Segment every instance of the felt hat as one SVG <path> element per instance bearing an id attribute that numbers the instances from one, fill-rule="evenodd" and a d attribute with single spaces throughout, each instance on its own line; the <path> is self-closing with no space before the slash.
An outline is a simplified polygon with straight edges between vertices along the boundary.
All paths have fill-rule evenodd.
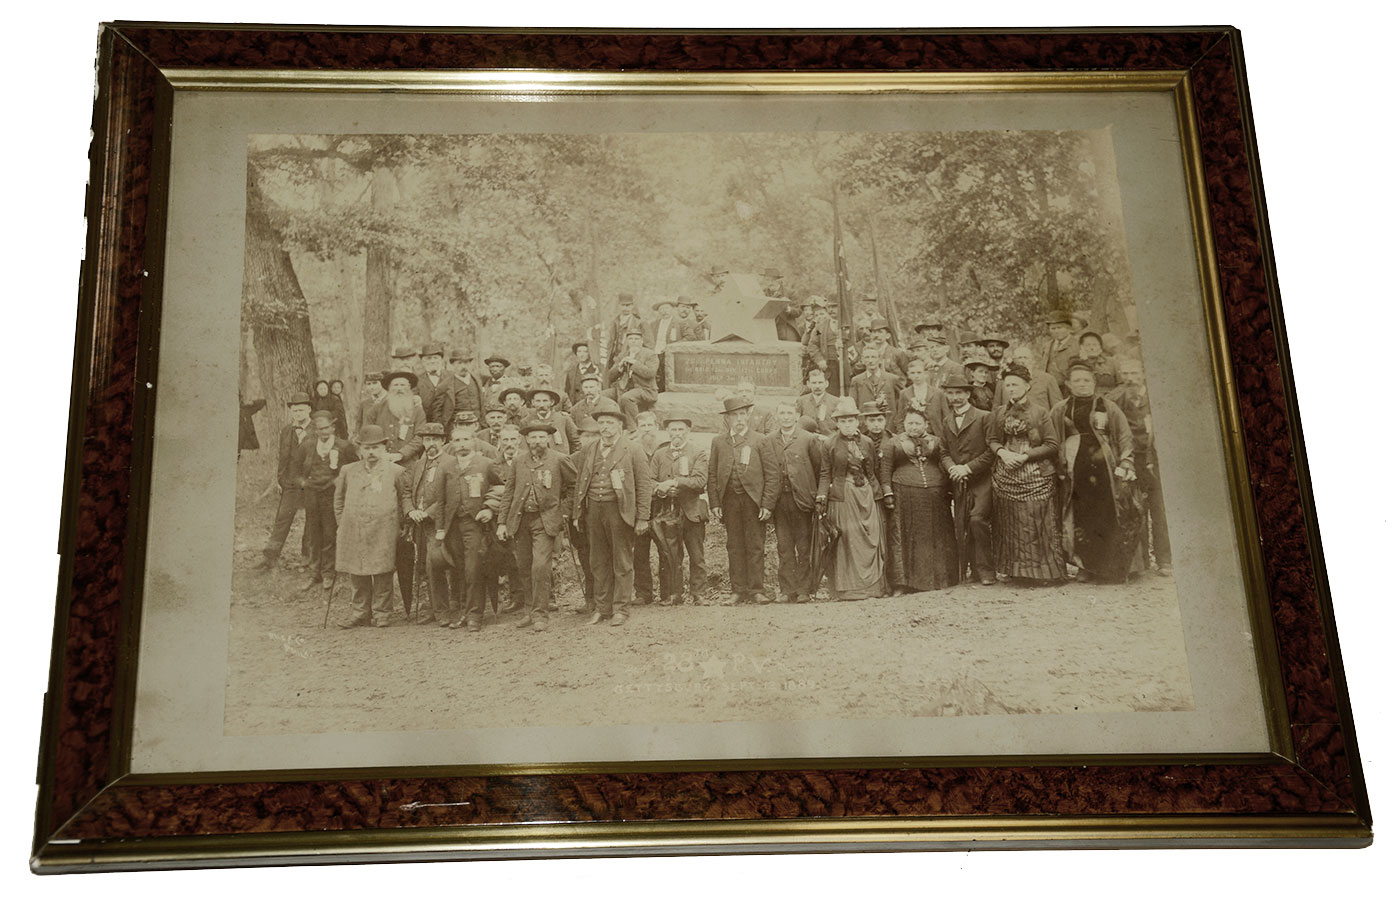
<path id="1" fill-rule="evenodd" d="M 679 306 L 695 306 L 696 303 L 694 299 L 687 295 L 678 295 L 675 303 Z"/>
<path id="2" fill-rule="evenodd" d="M 731 396 L 724 399 L 722 405 L 721 414 L 726 414 L 734 412 L 744 408 L 752 407 L 754 404 L 750 398 L 741 396 Z"/>
<path id="3" fill-rule="evenodd" d="M 571 344 L 570 351 L 576 353 L 578 348 L 581 346 L 590 348 L 591 352 L 591 343 L 586 340 L 581 340 Z"/>
<path id="4" fill-rule="evenodd" d="M 601 407 L 592 412 L 592 419 L 597 419 L 604 416 L 612 416 L 625 423 L 626 419 L 625 415 L 618 407 L 608 404 Z"/>
<path id="5" fill-rule="evenodd" d="M 418 356 L 418 352 L 408 346 L 399 346 L 393 349 L 392 358 L 409 358 Z"/>
<path id="6" fill-rule="evenodd" d="M 379 381 L 381 386 L 387 391 L 394 379 L 399 378 L 405 378 L 409 383 L 411 389 L 416 389 L 418 382 L 418 378 L 416 374 L 410 371 L 391 371 L 383 374 Z"/>
<path id="7" fill-rule="evenodd" d="M 445 348 L 441 342 L 429 342 L 424 345 L 421 352 L 421 356 L 430 356 L 432 355 L 445 356 Z"/>
<path id="8" fill-rule="evenodd" d="M 618 296 L 617 301 L 619 305 L 630 305 L 634 303 L 634 296 L 630 293 L 620 293 Z"/>
<path id="9" fill-rule="evenodd" d="M 287 407 L 298 405 L 311 405 L 310 396 L 305 393 L 294 393 L 286 402 Z"/>
<path id="10" fill-rule="evenodd" d="M 943 322 L 930 319 L 925 319 L 915 324 L 914 330 L 917 334 L 925 329 L 933 329 L 941 332 L 944 328 Z"/>
<path id="11" fill-rule="evenodd" d="M 562 400 L 561 395 L 555 390 L 544 387 L 539 387 L 529 391 L 527 402 L 532 402 L 535 396 L 542 393 L 551 397 L 554 406 L 558 406 Z"/>
<path id="12" fill-rule="evenodd" d="M 991 370 L 996 370 L 997 366 L 987 361 L 977 358 L 972 358 L 963 362 L 963 366 L 965 370 L 977 367 L 982 367 Z"/>
<path id="13" fill-rule="evenodd" d="M 838 401 L 830 416 L 833 420 L 845 417 L 859 417 L 861 413 L 857 407 L 853 398 L 849 397 L 841 397 Z"/>
<path id="14" fill-rule="evenodd" d="M 819 426 L 815 418 L 804 415 L 798 418 L 798 426 L 810 433 L 817 433 Z"/>
<path id="15" fill-rule="evenodd" d="M 500 394 L 502 401 L 504 400 L 505 396 L 514 393 L 519 395 L 523 402 L 527 400 L 527 391 L 522 388 L 516 387 L 513 387 L 502 390 Z"/>
<path id="16" fill-rule="evenodd" d="M 501 364 L 504 367 L 508 368 L 511 363 L 509 360 L 503 357 L 493 355 L 484 359 L 483 363 L 487 365 L 495 363 Z"/>
<path id="17" fill-rule="evenodd" d="M 693 422 L 691 418 L 679 415 L 675 415 L 666 418 L 664 422 L 662 422 L 662 427 L 669 428 L 670 423 L 678 422 L 682 422 L 689 428 L 693 428 Z"/>
<path id="18" fill-rule="evenodd" d="M 537 431 L 545 433 L 552 436 L 556 430 L 555 426 L 545 423 L 536 421 L 525 425 L 521 430 L 522 434 L 527 436 L 531 433 Z"/>
<path id="19" fill-rule="evenodd" d="M 580 420 L 576 422 L 576 427 L 580 434 L 591 433 L 598 433 L 600 429 L 596 421 L 590 416 L 585 415 Z"/>
<path id="20" fill-rule="evenodd" d="M 879 405 L 873 400 L 867 402 L 861 408 L 859 413 L 861 417 L 883 417 L 887 416 L 887 409 Z"/>
<path id="21" fill-rule="evenodd" d="M 453 418 L 454 424 L 461 425 L 478 423 L 478 417 L 475 411 L 469 410 L 461 410 L 455 412 Z"/>
<path id="22" fill-rule="evenodd" d="M 498 402 L 490 404 L 484 409 L 483 414 L 488 415 L 495 413 L 506 414 L 507 412 L 504 406 Z"/>
<path id="23" fill-rule="evenodd" d="M 882 317 L 876 317 L 871 321 L 870 330 L 872 332 L 879 330 L 884 330 L 888 331 L 890 328 L 888 321 Z"/>
<path id="24" fill-rule="evenodd" d="M 362 426 L 358 431 L 356 442 L 358 446 L 373 446 L 387 443 L 389 438 L 381 427 L 372 424 Z"/>
<path id="25" fill-rule="evenodd" d="M 1048 325 L 1062 323 L 1072 325 L 1073 321 L 1072 317 L 1068 312 L 1061 310 L 1057 310 L 1047 314 L 1044 321 Z"/>
<path id="26" fill-rule="evenodd" d="M 1010 343 L 1008 340 L 994 333 L 985 335 L 978 341 L 984 345 L 989 344 L 999 344 L 1005 347 L 1009 347 Z"/>
<path id="27" fill-rule="evenodd" d="M 471 356 L 469 351 L 462 349 L 454 349 L 449 352 L 448 358 L 449 362 L 467 362 L 471 361 Z"/>
<path id="28" fill-rule="evenodd" d="M 964 376 L 950 376 L 943 381 L 940 385 L 942 389 L 972 389 L 972 383 Z"/>
<path id="29" fill-rule="evenodd" d="M 418 430 L 419 435 L 423 437 L 432 436 L 446 438 L 446 432 L 442 424 L 435 422 L 429 422 L 420 426 Z"/>
<path id="30" fill-rule="evenodd" d="M 659 311 L 663 305 L 675 305 L 677 302 L 673 300 L 665 299 L 661 299 L 653 303 L 652 307 L 654 311 Z"/>

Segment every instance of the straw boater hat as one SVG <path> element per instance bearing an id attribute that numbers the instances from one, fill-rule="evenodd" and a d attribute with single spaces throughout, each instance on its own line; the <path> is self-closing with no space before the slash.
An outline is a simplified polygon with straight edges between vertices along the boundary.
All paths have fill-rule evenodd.
<path id="1" fill-rule="evenodd" d="M 736 396 L 725 397 L 722 405 L 721 414 L 727 414 L 751 407 L 755 404 L 748 397 Z"/>
<path id="2" fill-rule="evenodd" d="M 853 398 L 849 397 L 842 397 L 838 401 L 830 417 L 834 420 L 845 417 L 860 417 L 860 411 L 857 407 Z"/>
<path id="3" fill-rule="evenodd" d="M 436 437 L 446 438 L 446 433 L 442 423 L 430 422 L 422 425 L 419 429 L 419 435 L 423 437 L 427 437 L 431 436 Z"/>
<path id="4" fill-rule="evenodd" d="M 618 407 L 611 405 L 605 405 L 592 412 L 592 417 L 595 421 L 599 418 L 605 416 L 612 416 L 625 423 L 626 419 L 625 415 Z"/>
<path id="5" fill-rule="evenodd" d="M 363 447 L 384 444 L 388 442 L 388 436 L 379 425 L 363 425 L 359 430 L 356 441 L 357 445 Z"/>
<path id="6" fill-rule="evenodd" d="M 411 389 L 416 389 L 418 382 L 418 378 L 416 374 L 410 371 L 391 371 L 383 374 L 379 382 L 382 387 L 387 391 L 395 378 L 405 378 L 409 383 Z"/>
<path id="7" fill-rule="evenodd" d="M 539 387 L 529 391 L 528 397 L 526 401 L 532 402 L 535 396 L 542 393 L 548 395 L 552 398 L 554 406 L 558 406 L 562 400 L 561 395 L 555 390 L 545 387 Z"/>

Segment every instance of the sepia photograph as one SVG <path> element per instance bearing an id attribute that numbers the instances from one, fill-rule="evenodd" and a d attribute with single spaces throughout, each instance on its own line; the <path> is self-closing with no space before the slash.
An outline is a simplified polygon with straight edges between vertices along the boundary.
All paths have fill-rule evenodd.
<path id="1" fill-rule="evenodd" d="M 227 735 L 552 725 L 853 719 L 1191 710 L 1193 703 L 1151 405 L 1155 388 L 1124 238 L 1111 129 L 1084 131 L 391 135 L 253 135 L 248 138 L 234 555 L 224 724 Z"/>

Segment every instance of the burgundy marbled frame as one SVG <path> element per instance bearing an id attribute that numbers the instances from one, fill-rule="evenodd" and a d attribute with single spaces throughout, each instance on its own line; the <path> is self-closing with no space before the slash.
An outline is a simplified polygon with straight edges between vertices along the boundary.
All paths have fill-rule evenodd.
<path id="1" fill-rule="evenodd" d="M 646 821 L 805 821 L 841 818 L 1149 817 L 1174 814 L 1268 824 L 1295 820 L 1294 837 L 1323 820 L 1352 845 L 1369 842 L 1370 823 L 1318 543 L 1271 259 L 1238 34 L 1234 29 L 1057 32 L 713 33 L 390 32 L 120 24 L 103 29 L 88 209 L 90 234 L 81 290 L 54 656 L 41 759 L 35 868 L 60 870 L 103 861 L 104 847 L 135 838 L 158 853 L 168 843 L 177 863 L 208 861 L 198 842 L 258 833 L 328 834 L 503 823 Z M 120 668 L 134 645 L 128 619 L 139 590 L 150 429 L 146 381 L 153 379 L 161 228 L 147 213 L 159 210 L 166 159 L 155 124 L 169 103 L 168 67 L 316 69 L 545 68 L 587 70 L 713 71 L 722 70 L 1020 71 L 1189 70 L 1229 344 L 1245 438 L 1245 456 L 1261 538 L 1288 722 L 1297 758 L 1213 765 L 648 772 L 186 784 L 143 781 L 122 775 L 127 687 Z M 284 838 L 280 848 L 248 849 L 251 860 L 291 853 Z"/>

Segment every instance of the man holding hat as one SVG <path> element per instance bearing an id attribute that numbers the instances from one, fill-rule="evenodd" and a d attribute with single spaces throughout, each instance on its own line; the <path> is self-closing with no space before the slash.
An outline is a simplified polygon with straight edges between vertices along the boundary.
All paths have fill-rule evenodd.
<path id="1" fill-rule="evenodd" d="M 335 572 L 336 525 L 334 506 L 334 488 L 341 466 L 358 460 L 355 446 L 335 434 L 335 417 L 330 411 L 319 411 L 312 414 L 313 438 L 303 443 L 301 449 L 303 489 L 307 536 L 311 552 L 312 576 L 304 588 L 311 588 L 318 583 L 328 590 L 333 587 Z"/>
<path id="2" fill-rule="evenodd" d="M 566 455 L 576 452 L 579 446 L 579 438 L 576 425 L 569 415 L 557 410 L 561 403 L 560 393 L 548 388 L 543 387 L 534 389 L 529 392 L 530 403 L 534 413 L 526 423 L 550 425 L 552 428 L 550 446 Z"/>
<path id="3" fill-rule="evenodd" d="M 948 471 L 953 497 L 955 533 L 963 536 L 956 549 L 963 561 L 957 572 L 958 581 L 975 576 L 984 585 L 993 585 L 996 579 L 992 557 L 991 521 L 992 511 L 991 472 L 994 456 L 987 443 L 989 412 L 975 407 L 970 402 L 972 383 L 965 378 L 945 381 L 943 388 L 948 404 L 947 411 L 935 434 L 942 439 L 946 453 L 953 464 Z"/>
<path id="4" fill-rule="evenodd" d="M 503 391 L 509 387 L 509 383 L 505 378 L 505 372 L 511 362 L 506 358 L 494 355 L 483 360 L 488 372 L 481 376 L 479 384 L 482 392 L 482 403 L 498 403 Z"/>
<path id="5" fill-rule="evenodd" d="M 427 422 L 427 418 L 414 393 L 418 380 L 416 374 L 405 371 L 392 371 L 383 375 L 380 382 L 387 394 L 384 399 L 370 415 L 368 422 L 381 428 L 387 434 L 389 459 L 406 467 L 422 453 L 423 449 L 418 430 Z"/>
<path id="6" fill-rule="evenodd" d="M 335 482 L 334 508 L 338 529 L 335 570 L 349 574 L 356 613 L 353 618 L 339 625 L 344 628 L 364 626 L 388 627 L 392 608 L 392 588 L 400 526 L 412 508 L 406 471 L 388 460 L 388 435 L 377 425 L 365 425 L 356 438 L 361 459 L 343 467 Z"/>
<path id="7" fill-rule="evenodd" d="M 578 478 L 574 493 L 574 524 L 587 532 L 594 585 L 596 610 L 586 623 L 592 625 L 608 620 L 611 626 L 620 626 L 625 622 L 633 595 L 633 564 L 636 536 L 647 534 L 655 482 L 648 461 L 638 445 L 622 437 L 624 414 L 619 409 L 603 407 L 592 416 L 599 426 L 599 438 L 581 450 L 577 458 Z"/>
<path id="8" fill-rule="evenodd" d="M 288 534 L 298 512 L 304 508 L 303 479 L 303 444 L 311 437 L 310 424 L 311 408 L 309 396 L 303 392 L 291 396 L 286 403 L 289 422 L 279 433 L 277 476 L 274 485 L 280 496 L 272 528 L 256 568 L 263 570 L 272 568 L 278 560 Z M 308 555 L 310 543 L 304 528 L 302 544 L 303 557 Z"/>
<path id="9" fill-rule="evenodd" d="M 650 457 L 651 470 L 656 482 L 653 494 L 651 523 L 659 548 L 660 562 L 660 591 L 669 597 L 671 605 L 684 604 L 684 559 L 689 556 L 691 601 L 698 604 L 705 593 L 707 579 L 704 554 L 704 535 L 709 512 L 701 496 L 706 490 L 708 458 L 704 450 L 689 441 L 692 420 L 682 416 L 671 416 L 663 423 L 670 443 L 657 448 Z"/>
<path id="10" fill-rule="evenodd" d="M 630 424 L 635 424 L 637 412 L 651 409 L 658 397 L 656 379 L 660 361 L 655 352 L 644 345 L 644 336 L 641 324 L 638 320 L 626 328 L 624 345 L 617 357 L 609 366 L 607 380 L 616 393 L 616 400 Z"/>
<path id="11" fill-rule="evenodd" d="M 418 608 L 417 623 L 428 624 L 460 613 L 461 587 L 452 585 L 451 579 L 462 562 L 456 525 L 460 497 L 455 458 L 444 457 L 446 434 L 442 424 L 430 421 L 421 428 L 421 438 L 426 451 L 408 470 L 411 505 L 407 528 L 412 549 L 400 549 L 396 567 L 406 615 L 414 597 L 415 568 L 427 577 L 428 609 Z"/>
<path id="12" fill-rule="evenodd" d="M 546 630 L 552 585 L 553 557 L 556 541 L 566 532 L 576 473 L 567 455 L 549 446 L 555 430 L 553 424 L 535 420 L 523 428 L 526 445 L 507 466 L 504 473 L 503 514 L 499 517 L 496 532 L 499 541 L 513 540 L 517 567 L 522 575 L 529 612 L 516 623 L 517 628 L 529 627 L 536 633 Z"/>
<path id="13" fill-rule="evenodd" d="M 779 469 L 770 444 L 750 425 L 751 401 L 735 396 L 724 400 L 722 412 L 726 430 L 711 439 L 707 483 L 709 504 L 712 512 L 725 526 L 730 580 L 735 604 L 754 602 L 767 605 L 774 600 L 765 592 L 763 555 L 765 545 L 763 523 L 770 519 L 780 491 Z"/>

